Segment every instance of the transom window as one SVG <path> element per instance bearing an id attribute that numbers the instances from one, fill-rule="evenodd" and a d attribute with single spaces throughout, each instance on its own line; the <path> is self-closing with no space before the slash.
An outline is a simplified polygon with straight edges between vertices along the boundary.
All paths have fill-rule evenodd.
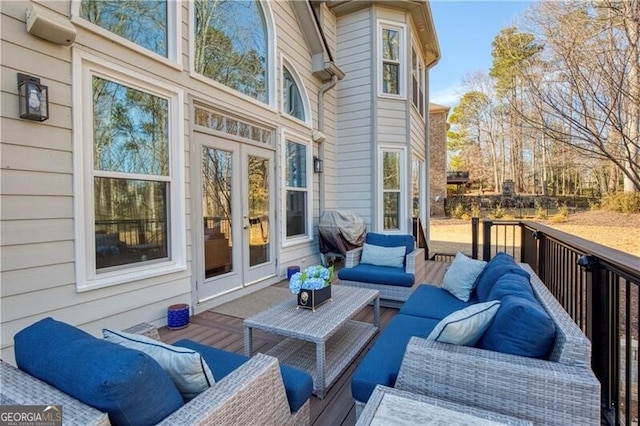
<path id="1" fill-rule="evenodd" d="M 283 109 L 285 113 L 304 121 L 305 119 L 304 107 L 302 97 L 299 89 L 292 75 L 286 67 L 283 67 Z"/>
<path id="2" fill-rule="evenodd" d="M 403 95 L 403 60 L 404 42 L 403 27 L 382 24 L 380 27 L 380 51 L 381 63 L 380 67 L 381 93 L 392 95 Z"/>
<path id="3" fill-rule="evenodd" d="M 258 1 L 238 0 L 196 0 L 194 4 L 195 23 L 194 28 L 195 41 L 194 52 L 194 67 L 196 72 L 260 101 L 268 104 L 268 56 L 267 30 L 262 8 Z"/>
<path id="4" fill-rule="evenodd" d="M 153 0 L 82 0 L 80 4 L 80 16 L 90 22 L 125 39 L 165 57 L 169 55 L 168 43 L 169 37 L 168 30 L 169 14 L 167 1 Z"/>
<path id="5" fill-rule="evenodd" d="M 288 139 L 285 140 L 284 159 L 285 163 L 284 165 L 285 193 L 286 229 L 285 240 L 303 237 L 309 237 L 310 188 L 309 163 L 309 146 Z"/>

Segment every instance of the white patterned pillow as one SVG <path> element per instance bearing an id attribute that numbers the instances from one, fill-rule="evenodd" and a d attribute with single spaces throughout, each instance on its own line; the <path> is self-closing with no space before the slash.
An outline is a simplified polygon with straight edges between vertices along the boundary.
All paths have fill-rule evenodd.
<path id="1" fill-rule="evenodd" d="M 185 401 L 189 401 L 200 393 L 213 385 L 215 381 L 212 373 L 205 361 L 199 353 L 191 349 L 176 346 L 168 345 L 146 336 L 107 329 L 103 329 L 103 336 L 108 341 L 141 351 L 155 359 L 168 374 Z"/>
<path id="2" fill-rule="evenodd" d="M 449 343 L 458 345 L 473 346 L 478 342 L 491 323 L 500 306 L 500 301 L 491 301 L 475 304 L 463 309 L 453 312 L 439 322 L 426 339 L 445 343 Z"/>
<path id="3" fill-rule="evenodd" d="M 472 292 L 478 277 L 486 266 L 487 262 L 469 258 L 461 252 L 458 252 L 446 272 L 442 282 L 442 288 L 450 293 L 457 298 L 465 302 L 469 300 L 471 292 Z"/>
<path id="4" fill-rule="evenodd" d="M 403 268 L 406 250 L 406 246 L 392 247 L 387 247 L 364 243 L 361 259 L 360 263 L 367 264 L 371 264 L 377 266 L 386 266 L 390 267 Z"/>

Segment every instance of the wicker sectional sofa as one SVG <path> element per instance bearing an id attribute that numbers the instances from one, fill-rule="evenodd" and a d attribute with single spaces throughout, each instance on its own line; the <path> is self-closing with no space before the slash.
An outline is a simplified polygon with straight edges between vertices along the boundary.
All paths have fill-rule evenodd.
<path id="1" fill-rule="evenodd" d="M 215 366 L 209 360 L 216 381 L 210 387 L 169 414 L 150 424 L 165 425 L 188 424 L 233 424 L 244 425 L 263 424 L 306 425 L 310 423 L 309 399 L 312 387 L 311 377 L 302 372 L 290 371 L 286 367 L 280 366 L 276 358 L 261 354 L 250 358 L 228 352 L 220 360 L 220 366 Z M 138 421 L 112 415 L 97 409 L 79 400 L 22 370 L 0 360 L 0 405 L 61 405 L 63 409 L 63 424 L 100 425 L 118 424 L 143 424 Z M 106 387 L 119 387 L 121 391 L 127 392 L 139 403 L 128 411 L 134 416 L 145 410 L 156 411 L 167 410 L 160 404 L 154 404 L 158 398 L 164 398 L 163 391 L 158 388 L 141 390 L 144 386 L 133 386 L 125 382 L 117 383 L 120 379 L 115 377 L 111 383 L 104 382 Z M 149 324 L 143 323 L 124 331 L 139 334 L 159 340 L 157 329 Z M 301 376 L 308 379 L 308 389 L 302 389 L 297 396 L 290 395 L 284 381 L 297 380 Z M 193 341 L 176 342 L 176 346 L 199 345 Z M 218 376 L 216 369 L 226 369 L 224 377 Z M 218 352 L 212 355 L 219 355 L 223 351 L 213 348 L 208 348 Z M 111 393 L 101 398 L 100 402 L 111 397 Z M 56 343 L 56 336 L 51 336 L 52 345 Z M 132 376 L 144 374 L 142 366 L 139 372 Z M 107 342 L 103 342 L 108 345 L 121 346 Z M 48 360 L 42 363 L 49 367 Z M 87 393 L 92 392 L 87 385 Z M 209 355 L 201 354 L 204 359 Z M 293 403 L 296 409 L 292 412 Z"/>
<path id="2" fill-rule="evenodd" d="M 515 265 L 529 275 L 530 289 L 550 320 L 555 331 L 536 356 L 515 355 L 513 350 L 507 346 L 508 353 L 481 348 L 489 328 L 476 346 L 464 346 L 438 342 L 426 338 L 442 319 L 452 312 L 480 302 L 476 294 L 468 303 L 457 300 L 444 289 L 430 285 L 420 285 L 379 336 L 354 373 L 351 386 L 356 405 L 356 413 L 360 414 L 376 385 L 381 385 L 505 414 L 540 424 L 600 424 L 600 385 L 591 369 L 591 346 L 590 342 L 529 266 Z M 507 324 L 515 334 L 528 332 L 517 325 L 517 321 L 513 324 Z M 497 314 L 489 327 L 499 327 Z M 520 290 L 508 286 L 515 294 Z M 503 299 L 501 307 L 507 304 Z"/>

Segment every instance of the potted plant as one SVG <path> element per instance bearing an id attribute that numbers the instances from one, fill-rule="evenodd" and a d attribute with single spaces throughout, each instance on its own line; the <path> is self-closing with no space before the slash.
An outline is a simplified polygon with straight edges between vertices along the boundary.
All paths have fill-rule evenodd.
<path id="1" fill-rule="evenodd" d="M 331 282 L 334 272 L 334 266 L 328 268 L 319 265 L 306 268 L 304 271 L 293 274 L 288 282 L 292 293 L 297 294 L 297 303 L 299 307 L 311 309 L 314 311 L 319 306 L 331 299 Z"/>

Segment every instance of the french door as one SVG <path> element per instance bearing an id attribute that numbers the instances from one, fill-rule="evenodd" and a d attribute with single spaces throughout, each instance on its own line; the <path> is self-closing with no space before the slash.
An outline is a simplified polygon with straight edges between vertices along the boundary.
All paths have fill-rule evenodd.
<path id="1" fill-rule="evenodd" d="M 200 182 L 196 205 L 199 211 L 194 213 L 203 227 L 194 231 L 197 246 L 198 292 L 199 303 L 214 297 L 252 284 L 275 275 L 274 243 L 275 225 L 274 208 L 275 204 L 274 183 L 274 151 L 209 135 L 196 133 L 196 147 L 199 156 Z"/>

